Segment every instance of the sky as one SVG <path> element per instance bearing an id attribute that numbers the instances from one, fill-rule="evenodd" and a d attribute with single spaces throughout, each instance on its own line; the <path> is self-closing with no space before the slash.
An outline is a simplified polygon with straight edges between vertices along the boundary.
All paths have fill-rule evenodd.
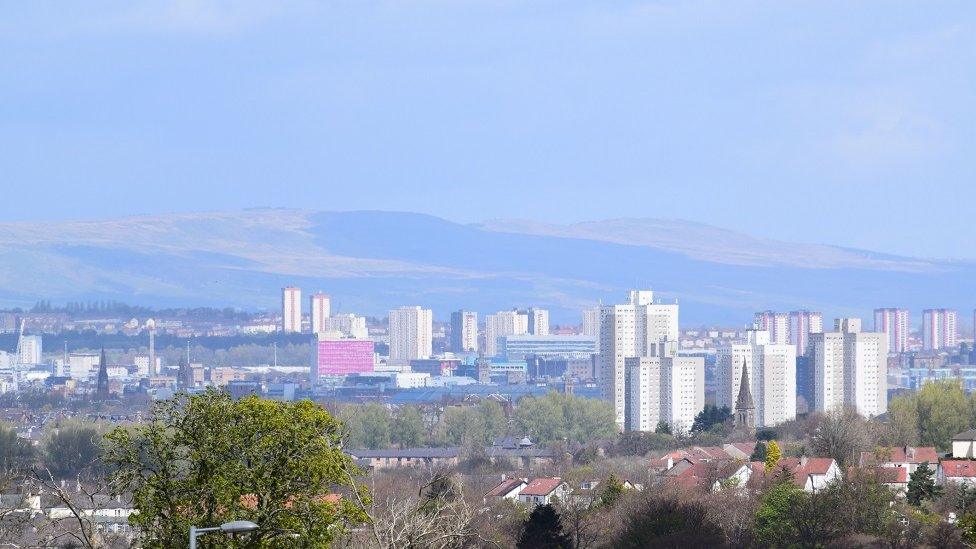
<path id="1" fill-rule="evenodd" d="M 364 0 L 179 0 L 168 2 L 67 0 L 7 3 L 0 26 L 0 220 L 90 219 L 163 212 L 279 207 L 325 210 L 381 209 L 423 212 L 462 222 L 514 217 L 561 223 L 624 217 L 681 218 L 781 240 L 827 243 L 916 256 L 975 259 L 971 215 L 976 196 L 976 3 L 921 1 L 782 1 Z"/>

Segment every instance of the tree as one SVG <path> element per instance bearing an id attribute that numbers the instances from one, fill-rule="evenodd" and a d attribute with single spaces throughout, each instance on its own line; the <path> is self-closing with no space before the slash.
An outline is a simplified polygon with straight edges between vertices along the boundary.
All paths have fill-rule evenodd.
<path id="1" fill-rule="evenodd" d="M 773 485 L 762 498 L 760 505 L 756 513 L 755 524 L 755 534 L 757 542 L 761 546 L 789 547 L 791 540 L 798 538 L 797 527 L 794 517 L 794 511 L 802 504 L 806 494 L 792 482 L 784 482 Z"/>
<path id="2" fill-rule="evenodd" d="M 778 464 L 782 457 L 781 451 L 777 442 L 774 440 L 768 443 L 766 447 L 765 470 L 769 471 L 773 470 Z"/>
<path id="3" fill-rule="evenodd" d="M 941 487 L 935 484 L 934 471 L 929 468 L 928 462 L 923 462 L 910 476 L 906 497 L 906 500 L 912 505 L 918 507 L 924 500 L 934 501 L 941 493 Z"/>
<path id="4" fill-rule="evenodd" d="M 610 546 L 627 549 L 633 549 L 649 547 L 721 547 L 724 543 L 724 538 L 720 528 L 710 520 L 706 508 L 698 502 L 684 503 L 673 497 L 649 494 L 623 517 L 623 524 L 616 539 Z"/>
<path id="5" fill-rule="evenodd" d="M 527 396 L 520 399 L 515 410 L 515 423 L 519 430 L 529 436 L 535 441 L 542 444 L 564 441 L 584 444 L 594 440 L 614 437 L 618 432 L 614 417 L 612 405 L 606 401 L 552 392 L 542 397 Z"/>
<path id="6" fill-rule="evenodd" d="M 50 429 L 43 445 L 43 458 L 44 464 L 54 477 L 60 479 L 68 479 L 76 476 L 97 464 L 101 450 L 100 446 L 101 436 L 100 430 L 93 425 L 73 422 L 68 422 Z"/>
<path id="7" fill-rule="evenodd" d="M 845 409 L 831 412 L 821 416 L 813 438 L 813 450 L 819 456 L 825 456 L 834 458 L 842 468 L 852 460 L 856 451 L 869 446 L 865 423 L 863 419 L 853 409 L 845 408 Z"/>
<path id="8" fill-rule="evenodd" d="M 391 441 L 396 444 L 401 448 L 417 447 L 423 443 L 425 433 L 425 429 L 422 417 L 419 410 L 414 406 L 403 406 L 393 420 L 391 435 Z"/>
<path id="9" fill-rule="evenodd" d="M 11 426 L 4 423 L 0 423 L 0 472 L 15 471 L 24 469 L 30 467 L 34 457 L 34 452 L 32 447 L 29 442 L 18 436 L 16 430 Z"/>
<path id="10" fill-rule="evenodd" d="M 114 494 L 131 493 L 138 512 L 129 521 L 141 531 L 142 547 L 157 548 L 184 546 L 189 526 L 221 524 L 230 520 L 251 520 L 261 528 L 239 540 L 201 538 L 200 547 L 262 547 L 286 545 L 281 534 L 297 534 L 300 546 L 325 546 L 348 525 L 363 523 L 367 516 L 359 503 L 367 500 L 364 490 L 354 485 L 355 467 L 341 449 L 342 431 L 340 423 L 319 406 L 309 401 L 281 402 L 250 396 L 235 401 L 226 393 L 211 389 L 204 393 L 153 403 L 149 422 L 132 428 L 119 427 L 106 434 L 104 460 L 111 473 L 109 479 Z M 347 497 L 334 495 L 333 488 L 346 488 Z"/>
<path id="11" fill-rule="evenodd" d="M 617 476 L 613 473 L 611 473 L 606 482 L 605 487 L 601 495 L 600 500 L 602 505 L 609 508 L 614 506 L 623 494 L 625 488 L 623 484 Z"/>
<path id="12" fill-rule="evenodd" d="M 658 434 L 662 434 L 671 435 L 673 434 L 670 425 L 666 421 L 660 420 L 657 425 L 654 432 Z"/>
<path id="13" fill-rule="evenodd" d="M 777 433 L 774 429 L 768 428 L 761 428 L 756 431 L 756 439 L 759 441 L 769 441 L 773 440 L 777 438 Z"/>
<path id="14" fill-rule="evenodd" d="M 568 549 L 572 547 L 570 538 L 563 530 L 560 516 L 552 505 L 547 504 L 536 506 L 527 520 L 517 545 L 518 549 L 534 549 L 539 548 Z"/>
<path id="15" fill-rule="evenodd" d="M 755 462 L 765 462 L 767 457 L 767 446 L 761 441 L 757 441 L 753 451 L 748 461 Z"/>
<path id="16" fill-rule="evenodd" d="M 714 405 L 706 404 L 701 412 L 696 416 L 691 429 L 692 433 L 698 433 L 707 431 L 714 426 L 723 424 L 732 418 L 731 410 L 727 407 L 718 407 Z"/>

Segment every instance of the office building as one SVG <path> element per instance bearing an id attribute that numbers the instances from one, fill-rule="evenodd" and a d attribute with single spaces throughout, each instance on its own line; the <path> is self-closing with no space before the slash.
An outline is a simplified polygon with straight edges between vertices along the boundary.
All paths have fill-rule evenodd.
<path id="1" fill-rule="evenodd" d="M 478 352 L 478 320 L 477 313 L 470 311 L 460 310 L 452 313 L 451 318 L 451 341 L 450 350 L 455 353 L 474 352 Z"/>
<path id="2" fill-rule="evenodd" d="M 620 305 L 605 305 L 600 307 L 599 367 L 602 396 L 613 404 L 616 422 L 621 428 L 625 427 L 626 381 L 625 359 L 631 357 L 674 356 L 678 337 L 678 305 L 654 303 L 653 292 L 646 290 L 629 292 L 629 303 Z"/>
<path id="3" fill-rule="evenodd" d="M 955 310 L 945 309 L 925 309 L 923 313 L 923 323 L 922 328 L 923 344 L 924 350 L 938 350 L 952 348 L 957 345 L 957 314 Z"/>
<path id="4" fill-rule="evenodd" d="M 324 333 L 337 332 L 348 338 L 359 339 L 368 339 L 368 331 L 365 317 L 349 314 L 341 314 L 339 315 L 331 316 L 324 319 Z"/>
<path id="5" fill-rule="evenodd" d="M 535 308 L 531 308 L 523 313 L 527 318 L 527 330 L 530 335 L 541 336 L 549 335 L 549 311 L 544 309 Z"/>
<path id="6" fill-rule="evenodd" d="M 810 355 L 814 370 L 815 396 L 815 410 L 823 412 L 836 411 L 846 406 L 854 408 L 858 413 L 866 417 L 876 416 L 887 412 L 887 338 L 884 333 L 872 332 L 862 332 L 860 318 L 836 319 L 833 331 L 810 335 Z"/>
<path id="7" fill-rule="evenodd" d="M 795 348 L 792 344 L 773 343 L 770 333 L 765 330 L 748 330 L 746 343 L 729 345 L 719 348 L 716 357 L 716 405 L 726 406 L 735 412 L 742 382 L 748 383 L 751 400 L 755 407 L 754 416 L 756 427 L 770 427 L 796 418 L 797 374 L 797 360 Z M 748 372 L 749 379 L 741 380 L 743 370 Z"/>
<path id="8" fill-rule="evenodd" d="M 326 321 L 331 315 L 331 303 L 329 295 L 322 293 L 316 293 L 310 296 L 310 316 L 311 332 L 314 334 L 319 334 L 327 331 Z"/>
<path id="9" fill-rule="evenodd" d="M 286 287 L 282 289 L 282 331 L 289 333 L 301 332 L 302 328 L 301 289 L 296 287 Z"/>
<path id="10" fill-rule="evenodd" d="M 823 322 L 822 313 L 803 310 L 793 311 L 789 313 L 789 342 L 795 347 L 798 358 L 807 354 L 810 334 L 823 332 Z"/>
<path id="11" fill-rule="evenodd" d="M 523 360 L 528 357 L 579 359 L 589 358 L 595 351 L 596 344 L 595 339 L 586 336 L 564 335 L 509 335 L 498 338 L 499 346 L 499 355 L 508 360 Z"/>
<path id="12" fill-rule="evenodd" d="M 689 431 L 696 415 L 704 409 L 704 359 L 699 357 L 628 357 L 624 360 L 625 382 L 624 429 L 632 431 L 654 431 L 659 422 L 664 422 L 676 433 Z"/>
<path id="13" fill-rule="evenodd" d="M 890 308 L 880 308 L 874 310 L 874 331 L 885 334 L 887 338 L 888 353 L 901 353 L 908 350 L 909 317 L 909 313 L 906 309 Z"/>
<path id="14" fill-rule="evenodd" d="M 509 335 L 524 335 L 528 334 L 528 316 L 518 311 L 504 311 L 491 315 L 487 315 L 485 321 L 485 356 L 493 357 L 498 355 L 498 338 Z"/>
<path id="15" fill-rule="evenodd" d="M 317 341 L 317 375 L 322 376 L 335 376 L 374 372 L 374 343 L 368 340 L 339 338 L 335 339 L 325 338 Z"/>
<path id="16" fill-rule="evenodd" d="M 430 357 L 432 353 L 432 313 L 430 309 L 425 309 L 418 306 L 404 307 L 389 311 L 389 343 L 390 353 L 389 357 L 391 361 L 399 361 L 404 363 L 414 359 L 425 359 Z"/>
<path id="17" fill-rule="evenodd" d="M 97 369 L 99 365 L 100 355 L 95 353 L 71 353 L 68 358 L 68 367 L 65 373 L 72 378 L 78 380 L 88 380 Z"/>
<path id="18" fill-rule="evenodd" d="M 771 344 L 790 344 L 790 319 L 788 313 L 769 311 L 754 314 L 754 329 L 765 331 L 769 333 L 769 339 Z"/>

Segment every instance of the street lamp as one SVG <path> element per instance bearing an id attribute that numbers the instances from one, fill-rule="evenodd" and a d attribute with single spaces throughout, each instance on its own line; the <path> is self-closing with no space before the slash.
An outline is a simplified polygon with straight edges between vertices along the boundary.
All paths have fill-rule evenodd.
<path id="1" fill-rule="evenodd" d="M 220 531 L 229 534 L 234 534 L 250 532 L 257 530 L 259 526 L 253 522 L 247 521 L 232 521 L 223 524 L 217 527 L 198 528 L 194 526 L 190 527 L 189 549 L 196 549 L 197 546 L 196 541 L 198 536 L 202 534 Z"/>

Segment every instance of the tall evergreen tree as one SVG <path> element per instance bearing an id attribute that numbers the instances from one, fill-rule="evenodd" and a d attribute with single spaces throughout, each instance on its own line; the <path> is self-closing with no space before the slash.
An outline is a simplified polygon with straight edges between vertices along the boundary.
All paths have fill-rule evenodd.
<path id="1" fill-rule="evenodd" d="M 755 462 L 765 462 L 767 457 L 767 448 L 765 443 L 758 440 L 750 457 L 750 461 Z"/>
<path id="2" fill-rule="evenodd" d="M 777 442 L 774 440 L 768 443 L 766 447 L 765 470 L 769 471 L 773 470 L 777 465 L 782 457 L 782 454 Z"/>
<path id="3" fill-rule="evenodd" d="M 560 516 L 552 505 L 546 504 L 537 506 L 532 512 L 527 520 L 517 545 L 517 549 L 535 549 L 539 548 L 570 549 L 572 545 L 570 538 L 563 530 Z"/>
<path id="4" fill-rule="evenodd" d="M 924 461 L 911 475 L 909 480 L 906 498 L 911 505 L 918 506 L 925 500 L 934 500 L 941 494 L 942 488 L 935 483 L 934 475 L 934 471 L 930 469 L 928 463 Z"/>

